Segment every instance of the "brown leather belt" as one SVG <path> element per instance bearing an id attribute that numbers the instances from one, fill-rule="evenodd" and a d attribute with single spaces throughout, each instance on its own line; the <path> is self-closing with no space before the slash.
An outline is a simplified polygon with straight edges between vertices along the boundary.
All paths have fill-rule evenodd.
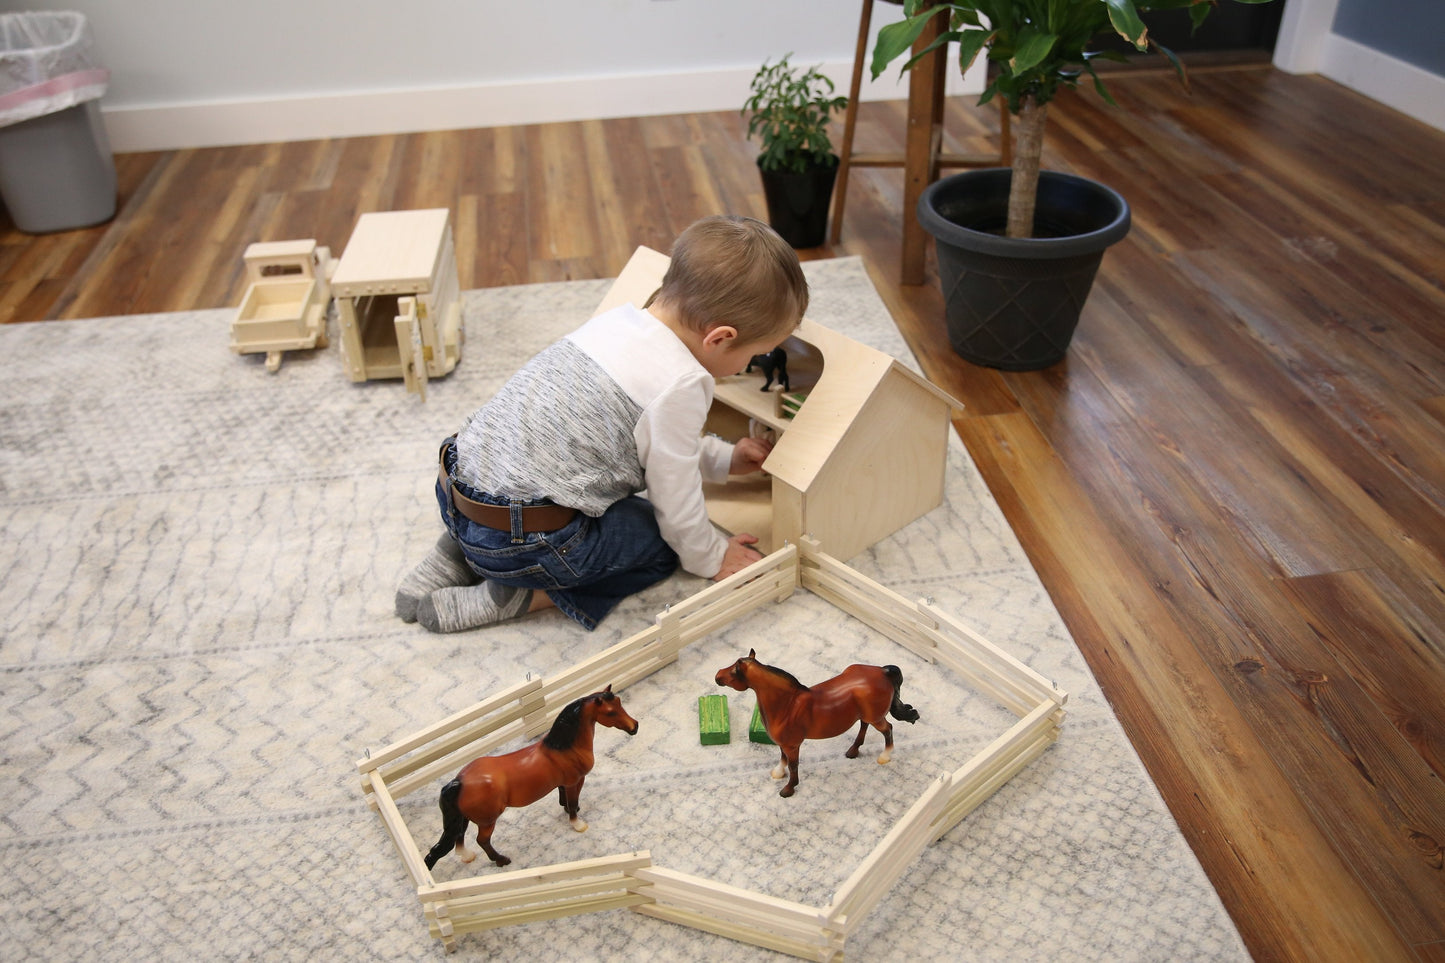
<path id="1" fill-rule="evenodd" d="M 511 532 L 511 507 L 478 502 L 462 494 L 453 483 L 446 468 L 446 452 L 450 443 L 443 445 L 440 452 L 439 481 L 449 490 L 453 505 L 459 513 L 473 522 L 500 531 Z M 523 533 L 545 533 L 563 528 L 579 514 L 576 508 L 552 504 L 521 506 L 522 528 Z"/>

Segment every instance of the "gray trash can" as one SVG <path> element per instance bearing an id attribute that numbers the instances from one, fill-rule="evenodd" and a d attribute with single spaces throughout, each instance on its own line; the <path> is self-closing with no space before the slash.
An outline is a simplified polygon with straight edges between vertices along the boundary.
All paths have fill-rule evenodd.
<path id="1" fill-rule="evenodd" d="M 88 20 L 81 13 L 60 11 L 0 14 L 0 195 L 16 227 L 28 233 L 45 233 L 94 225 L 114 217 L 117 199 L 116 171 L 98 105 L 108 86 L 109 72 L 97 64 Z"/>

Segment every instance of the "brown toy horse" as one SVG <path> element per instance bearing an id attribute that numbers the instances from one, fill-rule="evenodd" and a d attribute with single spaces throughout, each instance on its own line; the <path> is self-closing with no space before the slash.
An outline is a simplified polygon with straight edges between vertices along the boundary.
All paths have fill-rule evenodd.
<path id="1" fill-rule="evenodd" d="M 771 774 L 776 779 L 789 778 L 779 795 L 790 797 L 797 786 L 799 749 L 804 739 L 828 739 L 846 732 L 855 721 L 860 723 L 856 739 L 845 754 L 849 758 L 857 758 L 869 724 L 885 735 L 885 748 L 876 761 L 884 765 L 890 760 L 893 743 L 892 726 L 885 715 L 914 724 L 920 713 L 900 700 L 902 674 L 898 666 L 851 665 L 836 677 L 808 688 L 787 671 L 758 662 L 752 649 L 748 656 L 717 672 L 715 683 L 741 691 L 754 689 L 763 723 L 770 737 L 780 748 L 781 760 Z"/>
<path id="2" fill-rule="evenodd" d="M 453 780 L 442 788 L 439 803 L 443 818 L 442 837 L 424 859 L 428 870 L 452 847 L 464 863 L 476 858 L 464 845 L 468 821 L 478 824 L 477 842 L 497 866 L 507 866 L 512 860 L 494 849 L 490 841 L 497 820 L 507 808 L 525 806 L 541 799 L 555 788 L 573 828 L 582 833 L 588 826 L 578 815 L 578 798 L 586 776 L 594 766 L 593 739 L 595 723 L 635 735 L 639 727 L 610 687 L 570 703 L 559 714 L 548 734 L 536 743 L 508 754 L 481 757 L 466 765 Z"/>

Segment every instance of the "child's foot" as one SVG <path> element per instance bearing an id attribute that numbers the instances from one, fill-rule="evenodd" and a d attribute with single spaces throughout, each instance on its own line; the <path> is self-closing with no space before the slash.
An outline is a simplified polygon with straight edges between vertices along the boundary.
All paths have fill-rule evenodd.
<path id="1" fill-rule="evenodd" d="M 460 549 L 450 535 L 443 533 L 431 551 L 413 571 L 403 578 L 395 596 L 395 610 L 398 617 L 407 623 L 416 621 L 419 603 L 435 591 L 447 587 L 475 585 L 481 580 L 467 565 Z"/>
<path id="2" fill-rule="evenodd" d="M 422 600 L 417 609 L 417 621 L 430 631 L 443 633 L 467 630 L 507 620 L 526 613 L 531 608 L 533 590 L 502 586 L 489 581 L 474 586 L 442 588 Z"/>

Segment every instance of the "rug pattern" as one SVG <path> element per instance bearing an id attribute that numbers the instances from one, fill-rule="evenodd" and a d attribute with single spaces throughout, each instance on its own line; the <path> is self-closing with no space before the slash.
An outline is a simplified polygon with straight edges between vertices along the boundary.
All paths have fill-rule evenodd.
<path id="1" fill-rule="evenodd" d="M 438 959 L 392 844 L 362 798 L 353 760 L 531 674 L 548 675 L 644 628 L 658 610 L 707 584 L 683 573 L 626 602 L 591 635 L 554 613 L 476 632 L 437 637 L 393 618 L 393 588 L 440 532 L 431 491 L 436 444 L 528 357 L 587 317 L 608 282 L 574 282 L 466 292 L 464 361 L 420 403 L 395 382 L 348 383 L 336 351 L 290 353 L 278 374 L 228 352 L 229 310 L 0 327 L 0 518 L 6 538 L 0 548 L 0 773 L 9 789 L 0 814 L 0 939 L 15 959 Z M 573 834 L 554 805 L 508 812 L 494 841 L 522 867 L 649 848 L 657 864 L 820 906 L 938 773 L 956 768 L 1013 720 L 1004 710 L 805 592 L 685 650 L 678 664 L 622 693 L 642 727 L 636 737 L 600 730 L 598 764 L 581 798 L 589 832 Z M 953 439 L 945 504 L 851 561 L 857 569 L 909 597 L 928 596 L 1070 692 L 1069 713 L 1060 742 L 923 855 L 849 945 L 851 957 L 869 960 L 1247 960 L 1242 943 L 966 453 Z M 805 744 L 798 795 L 782 801 L 767 773 L 776 751 L 745 741 L 752 695 L 731 693 L 733 744 L 697 746 L 696 703 L 718 669 L 749 649 L 813 682 L 854 661 L 897 662 L 922 722 L 899 727 L 893 764 L 845 759 L 845 741 Z M 760 959 L 772 953 L 617 910 L 461 938 L 457 959 Z M 808 263 L 813 319 L 901 358 L 908 354 L 858 258 Z M 400 807 L 418 839 L 429 844 L 440 831 L 433 789 L 404 797 Z M 493 871 L 446 857 L 435 870 L 439 880 Z"/>

